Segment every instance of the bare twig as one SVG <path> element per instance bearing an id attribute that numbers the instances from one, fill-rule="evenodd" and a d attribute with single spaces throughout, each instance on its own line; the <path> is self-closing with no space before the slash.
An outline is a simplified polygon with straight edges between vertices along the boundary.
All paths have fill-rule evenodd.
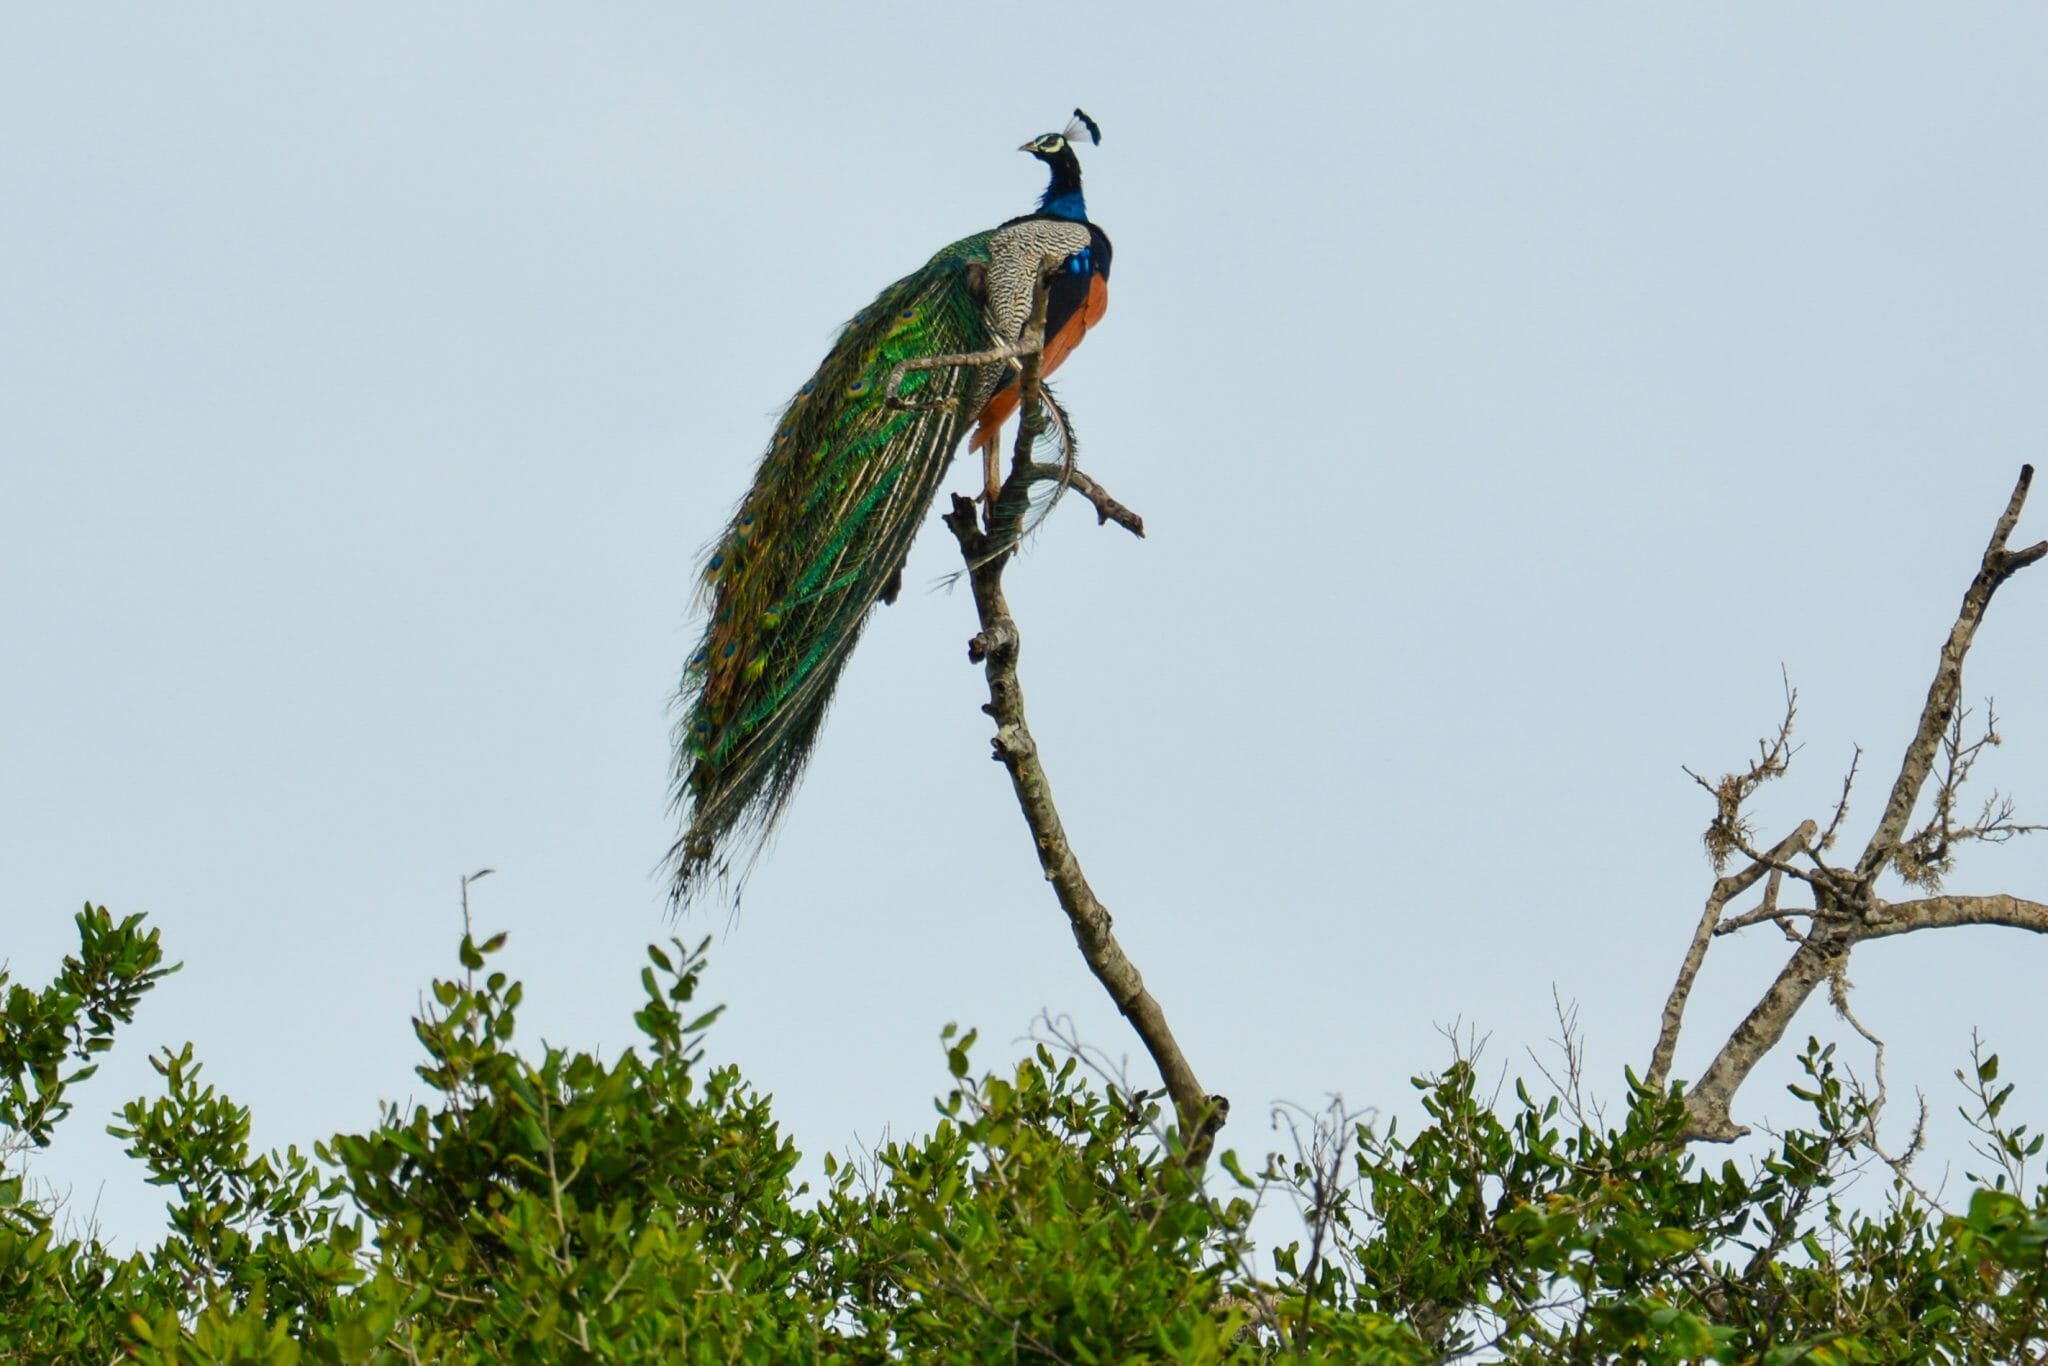
<path id="1" fill-rule="evenodd" d="M 1813 908 L 1779 908 L 1768 900 L 1765 904 L 1716 926 L 1713 932 L 1716 937 L 1732 934 L 1760 923 L 1772 923 L 1796 929 L 1794 922 L 1812 919 L 1817 913 Z"/>
<path id="2" fill-rule="evenodd" d="M 1566 1003 L 1553 983 L 1552 993 L 1554 1014 L 1559 1026 L 1559 1036 L 1551 1041 L 1561 1056 L 1559 1072 L 1554 1072 L 1533 1047 L 1525 1050 L 1554 1093 L 1572 1116 L 1582 1127 L 1604 1127 L 1598 1103 L 1588 1103 L 1583 1087 L 1584 1067 L 1584 1050 L 1576 1001 Z"/>
<path id="3" fill-rule="evenodd" d="M 1938 1201 L 1911 1175 L 1910 1168 L 1925 1146 L 1928 1109 L 1924 1094 L 1919 1095 L 1917 1118 L 1905 1149 L 1896 1155 L 1887 1151 L 1880 1141 L 1878 1126 L 1888 1098 L 1885 1064 L 1886 1048 L 1885 1042 L 1858 1019 L 1849 1003 L 1850 984 L 1845 973 L 1838 973 L 1830 982 L 1830 1001 L 1840 1017 L 1873 1048 L 1875 1093 L 1868 1092 L 1852 1075 L 1852 1084 L 1864 1118 L 1860 1142 L 1891 1169 L 1897 1179 L 1908 1186 L 1930 1205 L 1938 1207 Z"/>
<path id="4" fill-rule="evenodd" d="M 1688 768 L 1683 771 L 1716 798 L 1716 812 L 1703 837 L 1716 872 L 1721 872 L 1731 854 L 1740 852 L 1753 859 L 1757 857 L 1747 848 L 1751 831 L 1742 808 L 1759 787 L 1787 773 L 1794 750 L 1791 739 L 1797 714 L 1797 693 L 1785 676 L 1785 712 L 1775 737 L 1759 741 L 1759 758 L 1742 773 L 1729 773 L 1713 784 Z"/>
<path id="5" fill-rule="evenodd" d="M 956 495 L 945 521 L 960 545 L 982 630 L 969 643 L 969 660 L 984 663 L 990 698 L 985 710 L 995 719 L 994 757 L 1004 764 L 1031 832 L 1045 878 L 1051 883 L 1088 966 L 1133 1027 L 1159 1070 L 1177 1112 L 1187 1162 L 1198 1167 L 1205 1162 L 1228 1111 L 1228 1101 L 1205 1092 L 1173 1035 L 1163 1011 L 1113 934 L 1111 915 L 1089 885 L 1068 839 L 1026 718 L 1017 668 L 1020 638 L 1002 589 L 1001 574 L 1008 560 L 1009 520 L 1023 501 L 1021 494 L 1039 476 L 1030 451 L 1044 423 L 1039 388 L 1047 289 L 1041 277 L 1030 319 L 1014 353 L 1021 357 L 1019 425 L 1012 470 L 999 495 L 988 505 L 988 525 L 982 526 L 973 501 Z"/>
<path id="6" fill-rule="evenodd" d="M 1087 499 L 1094 507 L 1098 516 L 1098 525 L 1113 522 L 1141 538 L 1145 535 L 1142 517 L 1115 499 L 1098 483 L 1080 470 L 1055 465 L 1033 462 L 1026 466 L 1032 481 L 1063 482 Z"/>
<path id="7" fill-rule="evenodd" d="M 1309 1352 L 1312 1312 L 1323 1267 L 1340 1226 L 1348 1227 L 1347 1212 L 1355 1197 L 1344 1176 L 1356 1131 L 1369 1112 L 1347 1110 L 1341 1096 L 1334 1096 L 1320 1113 L 1292 1104 L 1276 1105 L 1271 1112 L 1274 1129 L 1286 1128 L 1294 1151 L 1291 1180 L 1283 1180 L 1269 1168 L 1268 1179 L 1284 1187 L 1310 1231 L 1309 1255 L 1298 1280 L 1303 1292 L 1293 1333 L 1295 1353 L 1305 1355 Z"/>
<path id="8" fill-rule="evenodd" d="M 1955 817 L 1960 793 L 1986 750 L 2001 743 L 1994 705 L 1987 700 L 1985 727 L 1975 740 L 1965 739 L 1965 725 L 1971 712 L 1957 708 L 1941 741 L 1931 813 L 1921 828 L 1900 842 L 1893 854 L 1893 866 L 1903 879 L 1930 893 L 1940 892 L 1943 879 L 1952 867 L 1957 846 L 1971 842 L 2003 843 L 2015 836 L 2040 832 L 2044 826 L 2016 821 L 2016 805 L 2011 798 L 1995 791 L 1985 800 L 1976 821 L 1960 825 Z"/>
<path id="9" fill-rule="evenodd" d="M 1820 853 L 1832 848 L 1840 828 L 1849 810 L 1849 800 L 1859 771 L 1863 750 L 1858 744 L 1854 749 L 1850 766 L 1844 776 L 1842 790 L 1829 824 L 1810 849 L 1817 862 Z"/>
<path id="10" fill-rule="evenodd" d="M 1133 1132 L 1143 1128 L 1164 1148 L 1171 1146 L 1165 1124 L 1157 1121 L 1158 1108 L 1151 1103 L 1166 1093 L 1134 1086 L 1129 1078 L 1127 1065 L 1122 1058 L 1112 1059 L 1107 1052 L 1086 1042 L 1071 1018 L 1041 1011 L 1029 1036 L 1033 1041 L 1071 1057 L 1103 1083 L 1113 1103 L 1124 1106 L 1126 1130 Z"/>

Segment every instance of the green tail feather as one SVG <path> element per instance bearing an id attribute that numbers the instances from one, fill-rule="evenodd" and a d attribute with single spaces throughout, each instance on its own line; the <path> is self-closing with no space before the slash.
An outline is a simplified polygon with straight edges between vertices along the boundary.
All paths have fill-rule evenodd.
<path id="1" fill-rule="evenodd" d="M 683 679 L 677 750 L 678 803 L 688 808 L 688 825 L 673 851 L 675 901 L 687 902 L 712 878 L 743 871 L 790 795 L 817 738 L 833 689 L 872 607 L 892 588 L 953 453 L 972 424 L 971 401 L 993 385 L 987 368 L 951 367 L 908 373 L 899 393 L 921 404 L 951 398 L 951 408 L 891 409 L 884 393 L 890 370 L 902 360 L 987 348 L 991 334 L 970 281 L 970 264 L 988 261 L 989 232 L 949 245 L 924 267 L 889 288 L 845 328 L 820 368 L 787 408 L 749 492 L 704 569 L 711 621 Z"/>

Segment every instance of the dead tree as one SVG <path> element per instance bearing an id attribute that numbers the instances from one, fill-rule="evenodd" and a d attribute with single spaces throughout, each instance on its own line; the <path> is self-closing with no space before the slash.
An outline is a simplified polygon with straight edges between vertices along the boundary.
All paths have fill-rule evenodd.
<path id="1" fill-rule="evenodd" d="M 1766 847 L 1757 842 L 1744 806 L 1759 787 L 1788 771 L 1797 698 L 1788 685 L 1784 720 L 1747 769 L 1712 781 L 1693 775 L 1713 797 L 1716 810 L 1704 836 L 1717 876 L 1665 1006 L 1646 1081 L 1656 1089 L 1667 1085 L 1690 991 L 1713 939 L 1768 923 L 1779 927 L 1794 947 L 1788 961 L 1686 1092 L 1688 1139 L 1729 1141 L 1749 1132 L 1730 1115 L 1735 1094 L 1762 1058 L 1779 1042 L 1799 1009 L 1824 981 L 1838 1009 L 1853 1026 L 1877 1043 L 1848 1011 L 1846 970 L 1851 954 L 1864 941 L 1964 924 L 1992 924 L 2048 934 L 2048 905 L 2007 894 L 1943 895 L 1940 886 L 1960 845 L 2001 841 L 2045 827 L 2019 823 L 2010 799 L 1994 792 L 1972 818 L 1959 814 L 1960 795 L 1978 758 L 2000 738 L 1988 703 L 1981 729 L 1965 730 L 1971 714 L 1961 705 L 1963 662 L 1996 591 L 2014 574 L 2048 555 L 2048 540 L 2016 551 L 2007 546 L 2027 496 L 2034 469 L 2026 465 L 1994 530 L 1939 657 L 1927 699 L 1875 828 L 1853 863 L 1829 862 L 1845 819 L 1858 765 L 1853 762 L 1826 826 L 1811 818 Z M 1928 896 L 1888 902 L 1876 894 L 1880 877 L 1889 870 Z M 1923 824 L 1907 831 L 1931 778 L 1933 802 Z M 1762 882 L 1758 903 L 1736 914 L 1729 907 Z M 1806 904 L 1780 901 L 1788 891 Z"/>

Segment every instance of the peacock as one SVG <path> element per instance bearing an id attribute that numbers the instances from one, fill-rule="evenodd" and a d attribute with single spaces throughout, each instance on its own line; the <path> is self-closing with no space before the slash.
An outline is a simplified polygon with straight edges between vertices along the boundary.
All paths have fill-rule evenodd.
<path id="1" fill-rule="evenodd" d="M 1021 401 L 1017 359 L 1000 353 L 1019 341 L 1048 268 L 1042 373 L 1055 370 L 1106 312 L 1112 243 L 1087 216 L 1076 143 L 1100 144 L 1098 124 L 1078 108 L 1065 130 L 1037 137 L 1020 148 L 1047 165 L 1050 179 L 1035 211 L 951 244 L 881 294 L 844 326 L 824 361 L 785 408 L 748 492 L 703 565 L 706 632 L 686 665 L 679 701 L 675 798 L 687 821 L 671 855 L 674 901 L 683 906 L 710 884 L 743 873 L 794 790 L 819 734 L 833 691 L 873 607 L 896 599 L 908 550 L 964 437 L 985 457 L 991 502 L 1000 429 Z M 990 352 L 974 362 L 919 365 L 937 357 Z"/>

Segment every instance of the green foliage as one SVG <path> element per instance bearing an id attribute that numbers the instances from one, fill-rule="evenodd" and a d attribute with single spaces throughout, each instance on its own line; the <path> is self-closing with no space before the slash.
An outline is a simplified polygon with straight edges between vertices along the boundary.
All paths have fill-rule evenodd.
<path id="1" fill-rule="evenodd" d="M 149 988 L 177 967 L 163 967 L 157 932 L 140 933 L 141 915 L 132 915 L 116 926 L 106 909 L 88 906 L 75 917 L 81 941 L 80 955 L 66 957 L 55 982 L 39 993 L 9 982 L 8 972 L 0 968 L 0 990 L 4 992 L 4 1029 L 0 1029 L 0 1127 L 35 1146 L 47 1146 L 52 1129 L 70 1110 L 66 1088 L 93 1075 L 98 1065 L 91 1060 L 112 1047 L 117 1026 L 132 1022 L 134 1010 Z M 77 1064 L 69 1073 L 62 1070 L 67 1061 Z"/>
<path id="2" fill-rule="evenodd" d="M 1416 1082 L 1425 1122 L 1410 1135 L 1333 1111 L 1289 1122 L 1295 1149 L 1252 1172 L 1228 1152 L 1213 1183 L 1186 1169 L 1155 1105 L 1042 1046 L 1009 1070 L 976 1073 L 972 1034 L 944 1036 L 950 1082 L 931 1133 L 850 1162 L 828 1159 L 822 1192 L 796 1182 L 797 1150 L 735 1069 L 707 1064 L 703 1038 L 719 1012 L 697 1007 L 703 948 L 653 948 L 640 975 L 639 1044 L 612 1060 L 550 1046 L 525 1055 L 513 1048 L 522 987 L 489 965 L 503 938 L 461 944 L 461 978 L 434 984 L 432 1011 L 416 1023 L 430 1100 L 303 1152 L 251 1153 L 248 1112 L 206 1083 L 188 1045 L 153 1057 L 162 1093 L 126 1105 L 113 1131 L 170 1197 L 162 1244 L 123 1259 L 90 1236 L 57 1232 L 54 1213 L 29 1197 L 11 1158 L 50 1139 L 65 1097 L 165 968 L 154 933 L 91 908 L 79 918 L 81 949 L 46 992 L 10 989 L 1 1048 L 8 1169 L 0 1173 L 0 1360 L 194 1362 L 704 1361 L 1411 1362 L 1452 1360 L 1803 1363 L 2037 1360 L 2048 1337 L 2048 1192 L 2028 1179 L 2043 1140 L 2003 1118 L 2012 1093 L 1984 1054 L 1962 1077 L 1994 1176 L 1975 1180 L 1961 1212 L 1933 1210 L 1903 1182 L 1874 1213 L 1838 1202 L 1843 1177 L 1872 1163 L 1870 1105 L 1817 1044 L 1802 1057 L 1809 1121 L 1750 1163 L 1703 1161 L 1681 1142 L 1681 1099 L 1636 1085 L 1613 1123 L 1566 1091 L 1483 1097 L 1472 1057 Z M 1302 1210 L 1302 1236 L 1259 1266 L 1248 1233 L 1258 1203 L 1286 1198 Z"/>
<path id="3" fill-rule="evenodd" d="M 1296 1248 L 1278 1253 L 1283 1285 L 1293 1293 L 1281 1316 L 1302 1337 L 1334 1347 L 1356 1335 L 1347 1320 L 1359 1312 L 1409 1325 L 1437 1360 L 1483 1351 L 1514 1361 L 1886 1362 L 1904 1360 L 2016 1361 L 2048 1344 L 2042 1244 L 2026 1240 L 2048 1233 L 2048 1187 L 2027 1204 L 1998 1190 L 1978 1190 L 1965 1217 L 1933 1215 L 1902 1182 L 1878 1215 L 1843 1208 L 1830 1195 L 1846 1173 L 1869 1164 L 1870 1104 L 1836 1074 L 1831 1050 L 1810 1042 L 1800 1062 L 1810 1084 L 1790 1089 L 1812 1108 L 1813 1128 L 1790 1131 L 1748 1171 L 1732 1160 L 1708 1166 L 1678 1141 L 1686 1120 L 1679 1093 L 1657 1094 L 1630 1078 L 1631 1105 L 1616 1127 L 1584 1114 L 1562 1123 L 1563 1098 L 1538 1099 L 1518 1083 L 1514 1104 L 1500 1111 L 1476 1097 L 1477 1072 L 1467 1058 L 1418 1083 L 1430 1123 L 1410 1139 L 1356 1125 L 1352 1180 L 1336 1187 L 1327 1164 L 1299 1158 L 1268 1171 L 1268 1179 L 1297 1191 L 1333 1188 L 1313 1222 L 1331 1247 L 1318 1276 L 1295 1275 Z M 1327 1155 L 1332 1116 L 1317 1128 Z"/>
<path id="4" fill-rule="evenodd" d="M 1042 1044 L 1008 1076 L 970 1076 L 971 1034 L 957 1042 L 948 1029 L 949 1065 L 956 1082 L 932 1134 L 915 1144 L 890 1144 L 864 1173 L 838 1166 L 820 1231 L 833 1259 L 844 1313 L 866 1344 L 886 1343 L 907 1360 L 1220 1361 L 1229 1357 L 1243 1318 L 1219 1306 L 1229 1251 L 1250 1207 L 1221 1208 L 1203 1197 L 1195 1177 L 1140 1138 L 1158 1118 L 1158 1106 L 1085 1084 L 1075 1059 L 1059 1060 Z"/>

